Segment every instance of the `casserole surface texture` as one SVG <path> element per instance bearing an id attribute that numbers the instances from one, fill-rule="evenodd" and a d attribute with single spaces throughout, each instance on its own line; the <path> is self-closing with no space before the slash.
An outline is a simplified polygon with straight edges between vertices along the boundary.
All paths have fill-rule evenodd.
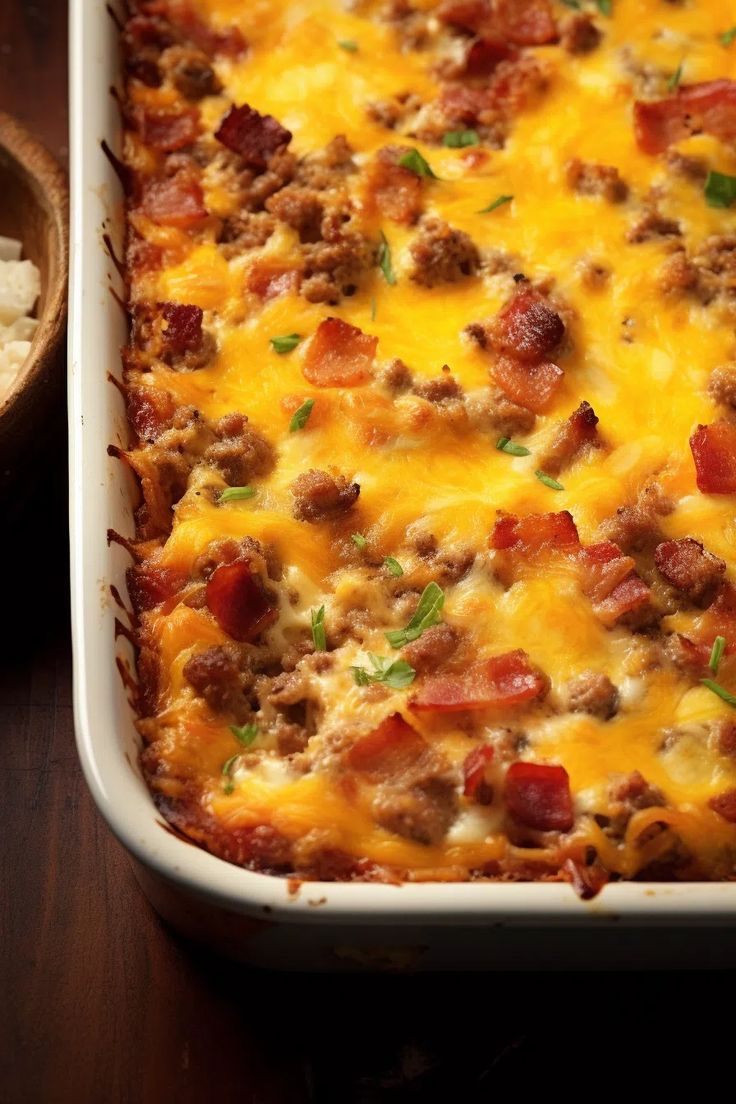
<path id="1" fill-rule="evenodd" d="M 568 879 L 587 897 L 610 878 L 730 879 L 736 862 L 736 719 L 727 695 L 736 689 L 736 593 L 731 582 L 736 482 L 736 237 L 730 204 L 736 196 L 736 40 L 715 1 L 683 6 L 622 0 L 575 9 L 544 3 L 365 4 L 155 0 L 134 5 L 122 36 L 127 78 L 124 104 L 131 337 L 124 356 L 131 445 L 113 450 L 138 476 L 142 494 L 128 580 L 139 650 L 136 696 L 143 768 L 160 809 L 178 830 L 223 858 L 254 869 L 322 880 Z"/>

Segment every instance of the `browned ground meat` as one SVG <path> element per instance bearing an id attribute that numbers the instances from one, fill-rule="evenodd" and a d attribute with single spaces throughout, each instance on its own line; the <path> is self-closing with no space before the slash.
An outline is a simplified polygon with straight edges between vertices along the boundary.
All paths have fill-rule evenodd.
<path id="1" fill-rule="evenodd" d="M 439 218 L 424 219 L 417 237 L 409 249 L 415 266 L 410 273 L 411 280 L 429 288 L 441 283 L 454 282 L 476 273 L 480 263 L 480 255 L 471 238 L 464 232 L 453 229 Z"/>
<path id="2" fill-rule="evenodd" d="M 701 543 L 691 538 L 682 538 L 661 543 L 655 548 L 654 558 L 656 567 L 668 583 L 684 594 L 693 602 L 707 604 L 712 597 L 726 570 L 725 562 L 705 549 Z"/>
<path id="3" fill-rule="evenodd" d="M 572 54 L 582 54 L 590 52 L 598 46 L 602 36 L 600 31 L 589 14 L 574 14 L 563 20 L 560 26 L 560 45 L 568 52 Z"/>
<path id="4" fill-rule="evenodd" d="M 452 375 L 446 373 L 433 379 L 425 380 L 415 384 L 412 389 L 413 393 L 433 403 L 442 403 L 447 401 L 460 400 L 463 396 L 462 388 Z"/>
<path id="5" fill-rule="evenodd" d="M 349 483 L 344 476 L 338 475 L 334 477 L 327 472 L 316 469 L 310 469 L 295 480 L 291 488 L 294 499 L 294 515 L 297 519 L 313 523 L 331 519 L 344 513 L 354 505 L 360 493 L 360 486 L 356 483 Z"/>
<path id="6" fill-rule="evenodd" d="M 403 649 L 402 657 L 420 674 L 434 670 L 445 662 L 455 651 L 460 641 L 460 635 L 456 629 L 444 622 L 427 629 L 417 640 L 412 642 Z"/>
<path id="7" fill-rule="evenodd" d="M 706 163 L 702 159 L 683 154 L 675 149 L 669 149 L 664 156 L 668 167 L 673 173 L 699 183 L 704 182 L 708 171 Z"/>
<path id="8" fill-rule="evenodd" d="M 222 254 L 229 259 L 244 251 L 262 246 L 273 233 L 276 227 L 276 219 L 266 212 L 249 213 L 246 212 L 224 219 L 217 240 L 221 247 Z"/>
<path id="9" fill-rule="evenodd" d="M 254 212 L 262 211 L 268 198 L 287 184 L 293 179 L 298 164 L 296 156 L 287 149 L 283 149 L 274 153 L 269 159 L 267 169 L 262 172 L 243 168 L 239 157 L 226 151 L 218 152 L 218 157 L 233 179 L 233 185 L 237 190 L 241 209 Z"/>
<path id="10" fill-rule="evenodd" d="M 467 574 L 475 561 L 475 552 L 470 548 L 448 551 L 441 548 L 433 534 L 421 531 L 414 539 L 414 546 L 418 554 L 430 564 L 436 582 L 447 584 L 454 583 Z"/>
<path id="11" fill-rule="evenodd" d="M 551 443 L 541 459 L 541 466 L 545 472 L 553 476 L 558 475 L 582 454 L 599 445 L 597 430 L 598 419 L 589 403 L 584 400 L 572 415 L 559 424 Z"/>
<path id="12" fill-rule="evenodd" d="M 566 707 L 573 712 L 585 712 L 607 721 L 617 713 L 619 697 L 618 691 L 608 676 L 599 672 L 587 671 L 569 680 L 566 689 Z"/>
<path id="13" fill-rule="evenodd" d="M 267 577 L 274 581 L 279 581 L 283 574 L 282 564 L 274 547 L 247 536 L 240 539 L 228 538 L 212 541 L 195 560 L 192 567 L 192 578 L 206 580 L 219 565 L 230 563 L 243 559 L 248 561 L 255 571 L 263 578 Z"/>
<path id="14" fill-rule="evenodd" d="M 273 215 L 297 231 L 301 242 L 316 242 L 321 240 L 321 225 L 325 210 L 322 196 L 314 189 L 300 187 L 294 184 L 290 184 L 274 194 L 266 202 L 266 209 Z"/>
<path id="15" fill-rule="evenodd" d="M 442 841 L 457 815 L 458 804 L 454 778 L 438 771 L 435 764 L 417 764 L 417 769 L 405 774 L 400 783 L 388 782 L 379 787 L 378 793 L 372 804 L 372 812 L 377 823 L 387 830 L 420 844 L 435 845 Z"/>
<path id="16" fill-rule="evenodd" d="M 247 416 L 237 413 L 231 413 L 223 417 L 214 428 L 217 440 L 204 451 L 203 458 L 204 462 L 218 467 L 226 481 L 232 486 L 242 486 L 247 484 L 251 478 L 265 475 L 273 469 L 275 462 L 275 454 L 272 446 L 249 426 Z"/>
<path id="17" fill-rule="evenodd" d="M 699 280 L 698 270 L 688 256 L 685 248 L 680 246 L 673 251 L 663 262 L 659 271 L 658 282 L 661 289 L 667 294 L 697 291 Z"/>
<path id="18" fill-rule="evenodd" d="M 666 259 L 660 272 L 660 284 L 665 291 L 693 294 L 701 303 L 707 304 L 719 297 L 732 298 L 736 292 L 736 235 L 716 235 L 710 237 L 699 247 L 689 252 L 683 247 Z"/>
<path id="19" fill-rule="evenodd" d="M 613 516 L 604 520 L 599 527 L 599 539 L 613 541 L 627 554 L 652 548 L 661 538 L 658 519 L 672 511 L 672 505 L 658 485 L 652 484 L 642 489 L 634 504 L 619 507 Z"/>
<path id="20" fill-rule="evenodd" d="M 239 724 L 250 716 L 251 710 L 247 696 L 253 685 L 253 676 L 245 656 L 233 645 L 213 646 L 190 657 L 183 669 L 184 676 L 199 696 L 203 698 L 214 712 L 231 714 Z"/>
<path id="21" fill-rule="evenodd" d="M 193 47 L 173 46 L 164 52 L 159 59 L 159 65 L 162 71 L 169 76 L 177 91 L 190 101 L 197 101 L 206 96 L 219 94 L 222 87 L 207 55 Z"/>
<path id="22" fill-rule="evenodd" d="M 628 185 L 621 179 L 617 167 L 587 162 L 575 158 L 568 163 L 566 169 L 566 178 L 568 186 L 578 194 L 592 196 L 599 196 L 612 203 L 622 202 L 628 196 Z"/>
<path id="23" fill-rule="evenodd" d="M 659 238 L 676 237 L 681 236 L 681 228 L 677 221 L 666 217 L 652 207 L 632 225 L 627 234 L 627 241 L 637 244 Z"/>
<path id="24" fill-rule="evenodd" d="M 405 363 L 400 358 L 395 358 L 386 365 L 381 371 L 378 377 L 381 383 L 394 393 L 400 393 L 406 391 L 412 386 L 413 378 L 411 371 Z"/>
<path id="25" fill-rule="evenodd" d="M 639 810 L 655 806 L 666 806 L 667 802 L 664 794 L 659 788 L 648 783 L 637 769 L 629 774 L 616 774 L 611 776 L 608 793 L 609 801 L 608 815 L 604 818 L 608 823 L 604 826 L 617 836 L 622 836 L 633 813 Z"/>
<path id="26" fill-rule="evenodd" d="M 708 391 L 714 401 L 736 409 L 736 361 L 731 361 L 714 368 L 709 378 Z"/>
<path id="27" fill-rule="evenodd" d="M 530 432 L 534 427 L 537 418 L 533 412 L 517 404 L 497 388 L 490 388 L 482 395 L 474 395 L 466 400 L 466 406 L 471 423 L 478 428 L 496 432 L 500 435 L 509 437 Z"/>
<path id="28" fill-rule="evenodd" d="M 356 291 L 362 274 L 375 265 L 376 246 L 360 233 L 332 225 L 328 228 L 325 224 L 328 220 L 324 220 L 321 229 L 323 238 L 318 242 L 305 244 L 303 248 L 304 268 L 300 292 L 308 302 L 337 303 L 343 295 L 350 296 Z"/>

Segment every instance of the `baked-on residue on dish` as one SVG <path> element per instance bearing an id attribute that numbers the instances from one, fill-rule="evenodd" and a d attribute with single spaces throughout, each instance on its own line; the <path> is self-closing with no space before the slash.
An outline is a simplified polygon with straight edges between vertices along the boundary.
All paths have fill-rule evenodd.
<path id="1" fill-rule="evenodd" d="M 124 27 L 124 137 L 131 331 L 123 362 L 132 440 L 121 456 L 142 487 L 129 581 L 138 648 L 138 706 L 143 768 L 160 809 L 179 830 L 226 860 L 259 870 L 322 879 L 450 880 L 567 878 L 586 897 L 610 879 L 729 879 L 736 873 L 736 335 L 736 33 L 718 0 L 679 4 L 641 0 L 565 4 L 547 0 L 261 0 L 139 0 Z"/>

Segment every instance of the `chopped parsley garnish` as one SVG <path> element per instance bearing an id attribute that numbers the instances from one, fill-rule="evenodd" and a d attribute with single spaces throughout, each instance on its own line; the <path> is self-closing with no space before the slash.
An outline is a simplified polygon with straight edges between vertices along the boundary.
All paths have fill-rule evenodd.
<path id="1" fill-rule="evenodd" d="M 398 561 L 394 557 L 388 556 L 384 559 L 384 564 L 388 569 L 391 574 L 395 577 L 399 577 L 403 575 L 403 569 Z"/>
<path id="2" fill-rule="evenodd" d="M 392 660 L 388 658 L 379 656 L 369 652 L 368 658 L 373 670 L 369 670 L 355 666 L 351 668 L 355 682 L 360 686 L 365 686 L 374 683 L 383 683 L 394 689 L 403 689 L 407 687 L 413 682 L 416 672 L 405 660 Z"/>
<path id="3" fill-rule="evenodd" d="M 227 779 L 223 786 L 223 790 L 225 794 L 231 794 L 235 788 L 232 779 L 232 771 L 235 763 L 239 756 L 236 754 L 227 759 L 223 764 L 221 770 L 223 777 Z"/>
<path id="4" fill-rule="evenodd" d="M 325 616 L 325 608 L 323 604 L 318 610 L 311 610 L 311 629 L 313 642 L 316 650 L 321 651 L 326 651 L 327 646 L 324 620 Z"/>
<path id="5" fill-rule="evenodd" d="M 337 45 L 342 49 L 348 52 L 358 52 L 358 43 L 354 40 L 338 40 Z"/>
<path id="6" fill-rule="evenodd" d="M 256 489 L 250 486 L 240 486 L 238 487 L 230 487 L 222 491 L 218 499 L 219 503 L 224 503 L 243 500 L 253 498 L 256 494 Z"/>
<path id="7" fill-rule="evenodd" d="M 701 679 L 701 683 L 705 686 L 730 706 L 736 709 L 736 696 L 727 690 L 712 679 Z"/>
<path id="8" fill-rule="evenodd" d="M 363 552 L 367 546 L 367 540 L 361 533 L 356 533 L 351 535 L 351 539 L 358 549 Z"/>
<path id="9" fill-rule="evenodd" d="M 723 636 L 715 636 L 709 661 L 709 667 L 713 674 L 717 675 L 722 657 L 725 651 L 726 641 Z"/>
<path id="10" fill-rule="evenodd" d="M 470 129 L 465 130 L 456 130 L 446 132 L 443 137 L 443 146 L 450 148 L 462 148 L 479 145 L 479 137 L 477 131 Z"/>
<path id="11" fill-rule="evenodd" d="M 442 589 L 434 582 L 430 582 L 425 588 L 420 598 L 416 611 L 407 625 L 404 629 L 390 631 L 385 633 L 386 638 L 393 648 L 399 648 L 419 638 L 424 631 L 441 621 L 441 613 L 444 603 L 444 595 Z"/>
<path id="12" fill-rule="evenodd" d="M 521 457 L 531 455 L 530 450 L 523 446 L 514 443 L 507 437 L 500 437 L 496 444 L 496 449 L 512 455 Z"/>
<path id="13" fill-rule="evenodd" d="M 291 418 L 289 426 L 290 432 L 294 432 L 303 429 L 310 417 L 314 404 L 314 399 L 307 399 L 297 410 Z"/>
<path id="14" fill-rule="evenodd" d="M 596 6 L 599 12 L 604 15 L 610 17 L 612 14 L 612 6 L 613 8 L 612 0 L 596 0 Z"/>
<path id="15" fill-rule="evenodd" d="M 501 206 L 509 202 L 514 198 L 513 195 L 500 195 L 486 207 L 477 212 L 479 214 L 489 213 L 495 210 Z"/>
<path id="16" fill-rule="evenodd" d="M 563 485 L 543 471 L 538 469 L 534 473 L 537 479 L 546 486 L 554 490 L 564 490 Z"/>
<path id="17" fill-rule="evenodd" d="M 682 78 L 684 61 L 681 61 L 676 69 L 668 81 L 667 88 L 670 92 L 675 91 L 679 86 Z"/>
<path id="18" fill-rule="evenodd" d="M 241 726 L 234 724 L 229 726 L 229 730 L 240 744 L 245 747 L 251 746 L 257 738 L 259 734 L 258 727 L 252 723 L 248 723 Z M 232 764 L 232 759 L 227 762 Z"/>
<path id="19" fill-rule="evenodd" d="M 707 204 L 715 208 L 726 208 L 731 206 L 736 199 L 736 177 L 710 170 L 707 176 L 704 188 L 704 192 Z"/>
<path id="20" fill-rule="evenodd" d="M 378 251 L 378 263 L 387 283 L 392 286 L 397 282 L 392 266 L 391 248 L 382 230 L 381 233 L 381 239 Z"/>
<path id="21" fill-rule="evenodd" d="M 719 40 L 722 45 L 727 48 L 731 46 L 736 39 L 736 25 L 718 35 Z"/>
<path id="22" fill-rule="evenodd" d="M 411 149 L 398 160 L 398 166 L 405 168 L 419 176 L 439 180 L 429 164 L 419 151 L 415 149 Z"/>
<path id="23" fill-rule="evenodd" d="M 278 354 L 283 355 L 293 350 L 298 345 L 301 340 L 301 335 L 297 333 L 293 333 L 288 335 L 283 335 L 270 338 L 270 342 L 274 351 Z"/>

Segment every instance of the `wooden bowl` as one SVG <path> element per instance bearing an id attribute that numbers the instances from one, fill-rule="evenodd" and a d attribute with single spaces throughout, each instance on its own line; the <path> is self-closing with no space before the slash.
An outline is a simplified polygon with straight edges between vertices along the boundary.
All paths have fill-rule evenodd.
<path id="1" fill-rule="evenodd" d="M 35 312 L 39 322 L 28 356 L 9 392 L 0 401 L 0 490 L 8 486 L 34 439 L 39 444 L 49 435 L 44 423 L 53 405 L 62 405 L 63 356 L 62 345 L 66 330 L 68 258 L 68 188 L 65 174 L 47 150 L 17 122 L 0 111 L 0 234 L 23 241 L 23 257 L 32 260 L 41 271 L 41 291 Z"/>

